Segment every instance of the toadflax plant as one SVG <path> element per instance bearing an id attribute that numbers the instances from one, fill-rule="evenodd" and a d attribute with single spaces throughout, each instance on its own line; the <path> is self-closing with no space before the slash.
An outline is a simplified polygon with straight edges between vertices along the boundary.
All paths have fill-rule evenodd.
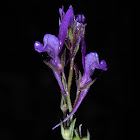
<path id="1" fill-rule="evenodd" d="M 44 36 L 43 40 L 43 44 L 37 41 L 34 43 L 34 47 L 36 51 L 40 53 L 45 52 L 49 55 L 50 59 L 50 61 L 43 60 L 45 64 L 51 68 L 61 90 L 61 100 L 60 107 L 63 113 L 64 119 L 62 121 L 52 128 L 52 130 L 60 126 L 63 139 L 68 140 L 90 140 L 90 135 L 88 131 L 87 132 L 87 137 L 82 137 L 81 132 L 81 126 L 80 124 L 78 129 L 75 128 L 76 117 L 74 120 L 73 114 L 74 115 L 85 97 L 89 90 L 91 85 L 95 82 L 96 78 L 92 80 L 91 76 L 95 70 L 96 69 L 100 69 L 104 71 L 108 70 L 107 69 L 107 65 L 105 61 L 106 60 L 103 60 L 99 61 L 99 58 L 97 53 L 96 52 L 92 52 L 86 55 L 85 33 L 85 29 L 87 24 L 85 24 L 85 18 L 83 14 L 79 14 L 75 16 L 74 15 L 73 7 L 71 5 L 65 14 L 64 10 L 64 6 L 61 7 L 63 8 L 59 8 L 60 17 L 59 20 L 59 32 L 57 38 L 55 35 L 47 34 Z M 75 60 L 76 55 L 80 47 L 81 47 L 82 58 L 81 59 L 84 71 L 82 75 L 80 71 L 79 71 L 76 63 Z M 70 95 L 75 93 L 71 93 L 71 88 L 73 73 L 74 70 L 75 72 L 77 92 L 76 90 L 75 102 L 71 102 Z M 66 78 L 65 71 L 65 67 L 69 62 L 70 64 L 70 68 L 68 78 Z M 66 57 L 67 53 L 69 57 L 67 61 L 66 62 Z M 61 55 L 60 57 L 60 53 L 61 51 Z"/>

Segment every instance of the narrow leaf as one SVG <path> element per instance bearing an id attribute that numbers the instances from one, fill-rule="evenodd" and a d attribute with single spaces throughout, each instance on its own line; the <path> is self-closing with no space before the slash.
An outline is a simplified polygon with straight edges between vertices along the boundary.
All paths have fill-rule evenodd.
<path id="1" fill-rule="evenodd" d="M 65 41 L 64 43 L 68 50 L 70 50 L 70 49 Z"/>
<path id="2" fill-rule="evenodd" d="M 75 55 L 74 53 L 75 57 L 79 49 L 79 43 L 76 48 Z"/>
<path id="3" fill-rule="evenodd" d="M 63 54 L 61 56 L 61 63 L 63 67 L 65 66 L 66 58 L 66 49 L 65 47 Z"/>
<path id="4" fill-rule="evenodd" d="M 75 132 L 76 140 L 80 140 L 79 134 L 78 133 L 76 129 Z"/>
<path id="5" fill-rule="evenodd" d="M 78 87 L 80 85 L 81 79 L 82 76 L 80 70 L 79 72 L 79 76 L 78 83 Z"/>
<path id="6" fill-rule="evenodd" d="M 73 43 L 73 35 L 71 27 L 68 32 L 69 34 L 69 38 L 72 45 Z"/>
<path id="7" fill-rule="evenodd" d="M 64 89 L 65 89 L 66 86 L 65 81 L 63 75 L 62 77 L 62 81 Z"/>
<path id="8" fill-rule="evenodd" d="M 63 137 L 64 133 L 64 128 L 62 122 L 61 123 L 61 134 Z"/>
<path id="9" fill-rule="evenodd" d="M 75 125 L 76 119 L 74 119 L 70 126 L 69 131 L 70 136 L 70 140 L 74 139 L 73 138 L 73 134 Z"/>
<path id="10" fill-rule="evenodd" d="M 79 76 L 78 68 L 77 64 L 75 62 L 74 66 L 75 74 L 76 85 L 78 85 L 78 77 L 79 79 L 78 74 Z"/>

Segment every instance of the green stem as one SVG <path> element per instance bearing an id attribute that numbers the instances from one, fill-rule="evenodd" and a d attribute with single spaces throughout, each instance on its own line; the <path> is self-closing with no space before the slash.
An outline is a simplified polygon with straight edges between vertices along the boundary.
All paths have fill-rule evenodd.
<path id="1" fill-rule="evenodd" d="M 71 87 L 73 74 L 74 64 L 74 58 L 73 56 L 70 62 L 70 67 L 68 81 L 68 90 L 70 94 L 70 89 Z"/>
<path id="2" fill-rule="evenodd" d="M 65 85 L 66 97 L 67 103 L 69 110 L 70 113 L 72 110 L 72 106 L 71 102 L 70 95 L 67 84 Z M 65 83 L 67 83 L 66 80 L 66 78 L 64 72 L 62 72 L 62 73 Z"/>
<path id="3" fill-rule="evenodd" d="M 70 96 L 70 92 L 72 81 L 73 74 L 74 62 L 74 57 L 73 57 L 70 62 L 70 67 L 68 81 L 68 90 L 67 101 L 69 105 L 69 112 L 73 111 L 72 110 L 72 108 Z"/>
<path id="4" fill-rule="evenodd" d="M 66 93 L 67 102 L 69 110 L 70 113 L 72 110 L 72 106 L 70 96 L 69 92 L 68 94 Z"/>

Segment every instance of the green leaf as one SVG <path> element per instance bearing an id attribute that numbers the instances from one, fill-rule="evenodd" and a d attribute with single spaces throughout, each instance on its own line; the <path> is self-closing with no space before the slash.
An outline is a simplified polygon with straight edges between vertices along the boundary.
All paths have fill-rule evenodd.
<path id="1" fill-rule="evenodd" d="M 75 57 L 79 49 L 79 44 L 78 43 L 75 53 Z"/>
<path id="2" fill-rule="evenodd" d="M 85 89 L 89 87 L 95 82 L 97 78 L 95 78 L 95 79 L 83 87 L 79 89 L 81 89 L 81 90 Z"/>
<path id="3" fill-rule="evenodd" d="M 81 79 L 82 76 L 80 70 L 79 72 L 79 76 L 78 83 L 78 87 L 80 85 Z"/>
<path id="4" fill-rule="evenodd" d="M 58 69 L 54 66 L 48 62 L 47 62 L 43 60 L 44 63 L 50 68 L 56 71 L 61 72 L 62 72 L 62 71 Z"/>
<path id="5" fill-rule="evenodd" d="M 75 125 L 76 119 L 74 119 L 71 124 L 69 129 L 70 139 L 71 140 L 73 139 L 73 134 Z"/>
<path id="6" fill-rule="evenodd" d="M 68 32 L 69 34 L 69 38 L 72 45 L 73 43 L 73 35 L 71 27 Z"/>
<path id="7" fill-rule="evenodd" d="M 65 90 L 66 86 L 65 81 L 63 75 L 62 78 L 62 83 Z"/>
<path id="8" fill-rule="evenodd" d="M 67 44 L 66 41 L 64 43 L 68 50 L 70 50 L 70 49 Z"/>
<path id="9" fill-rule="evenodd" d="M 79 130 L 75 130 L 75 132 L 76 140 L 80 140 L 80 137 L 77 131 Z"/>
<path id="10" fill-rule="evenodd" d="M 65 47 L 63 54 L 61 56 L 61 63 L 63 67 L 65 66 L 66 58 L 66 49 Z"/>

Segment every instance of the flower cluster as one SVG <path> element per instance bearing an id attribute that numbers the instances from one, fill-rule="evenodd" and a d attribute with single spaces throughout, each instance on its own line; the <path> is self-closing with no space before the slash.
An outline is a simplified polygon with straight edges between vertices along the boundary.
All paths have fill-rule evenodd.
<path id="1" fill-rule="evenodd" d="M 36 41 L 34 45 L 35 50 L 40 53 L 45 52 L 47 52 L 50 58 L 51 58 L 49 62 L 45 61 L 43 62 L 51 68 L 58 83 L 62 93 L 63 93 L 63 102 L 64 100 L 66 106 L 68 106 L 70 114 L 60 123 L 54 127 L 52 128 L 54 129 L 70 119 L 77 110 L 85 97 L 89 90 L 91 85 L 95 82 L 96 79 L 91 80 L 93 79 L 91 77 L 95 69 L 100 69 L 106 71 L 107 69 L 107 65 L 105 61 L 106 60 L 103 60 L 99 61 L 99 58 L 97 53 L 96 52 L 92 52 L 86 55 L 85 31 L 86 25 L 85 21 L 85 17 L 83 14 L 79 14 L 75 16 L 74 15 L 73 7 L 71 5 L 65 14 L 64 10 L 64 9 L 63 5 L 62 8 L 59 8 L 60 17 L 59 22 L 59 33 L 57 37 L 55 35 L 47 34 L 44 36 L 42 45 L 40 42 Z M 70 93 L 70 89 L 72 81 L 73 71 L 74 69 L 76 73 L 76 78 L 77 90 L 75 102 L 73 106 L 71 108 Z M 79 49 L 80 46 L 81 48 L 83 69 L 84 69 L 83 75 L 81 75 L 81 72 L 77 69 L 74 61 L 77 53 Z M 65 75 L 64 68 L 70 60 L 70 68 L 68 82 L 68 84 Z M 63 51 L 64 49 L 61 48 L 65 45 L 68 51 L 70 56 L 66 63 L 65 57 L 66 59 L 66 51 Z M 62 54 L 60 58 L 60 52 L 62 51 L 64 52 Z M 66 113 L 67 109 L 64 112 Z"/>

